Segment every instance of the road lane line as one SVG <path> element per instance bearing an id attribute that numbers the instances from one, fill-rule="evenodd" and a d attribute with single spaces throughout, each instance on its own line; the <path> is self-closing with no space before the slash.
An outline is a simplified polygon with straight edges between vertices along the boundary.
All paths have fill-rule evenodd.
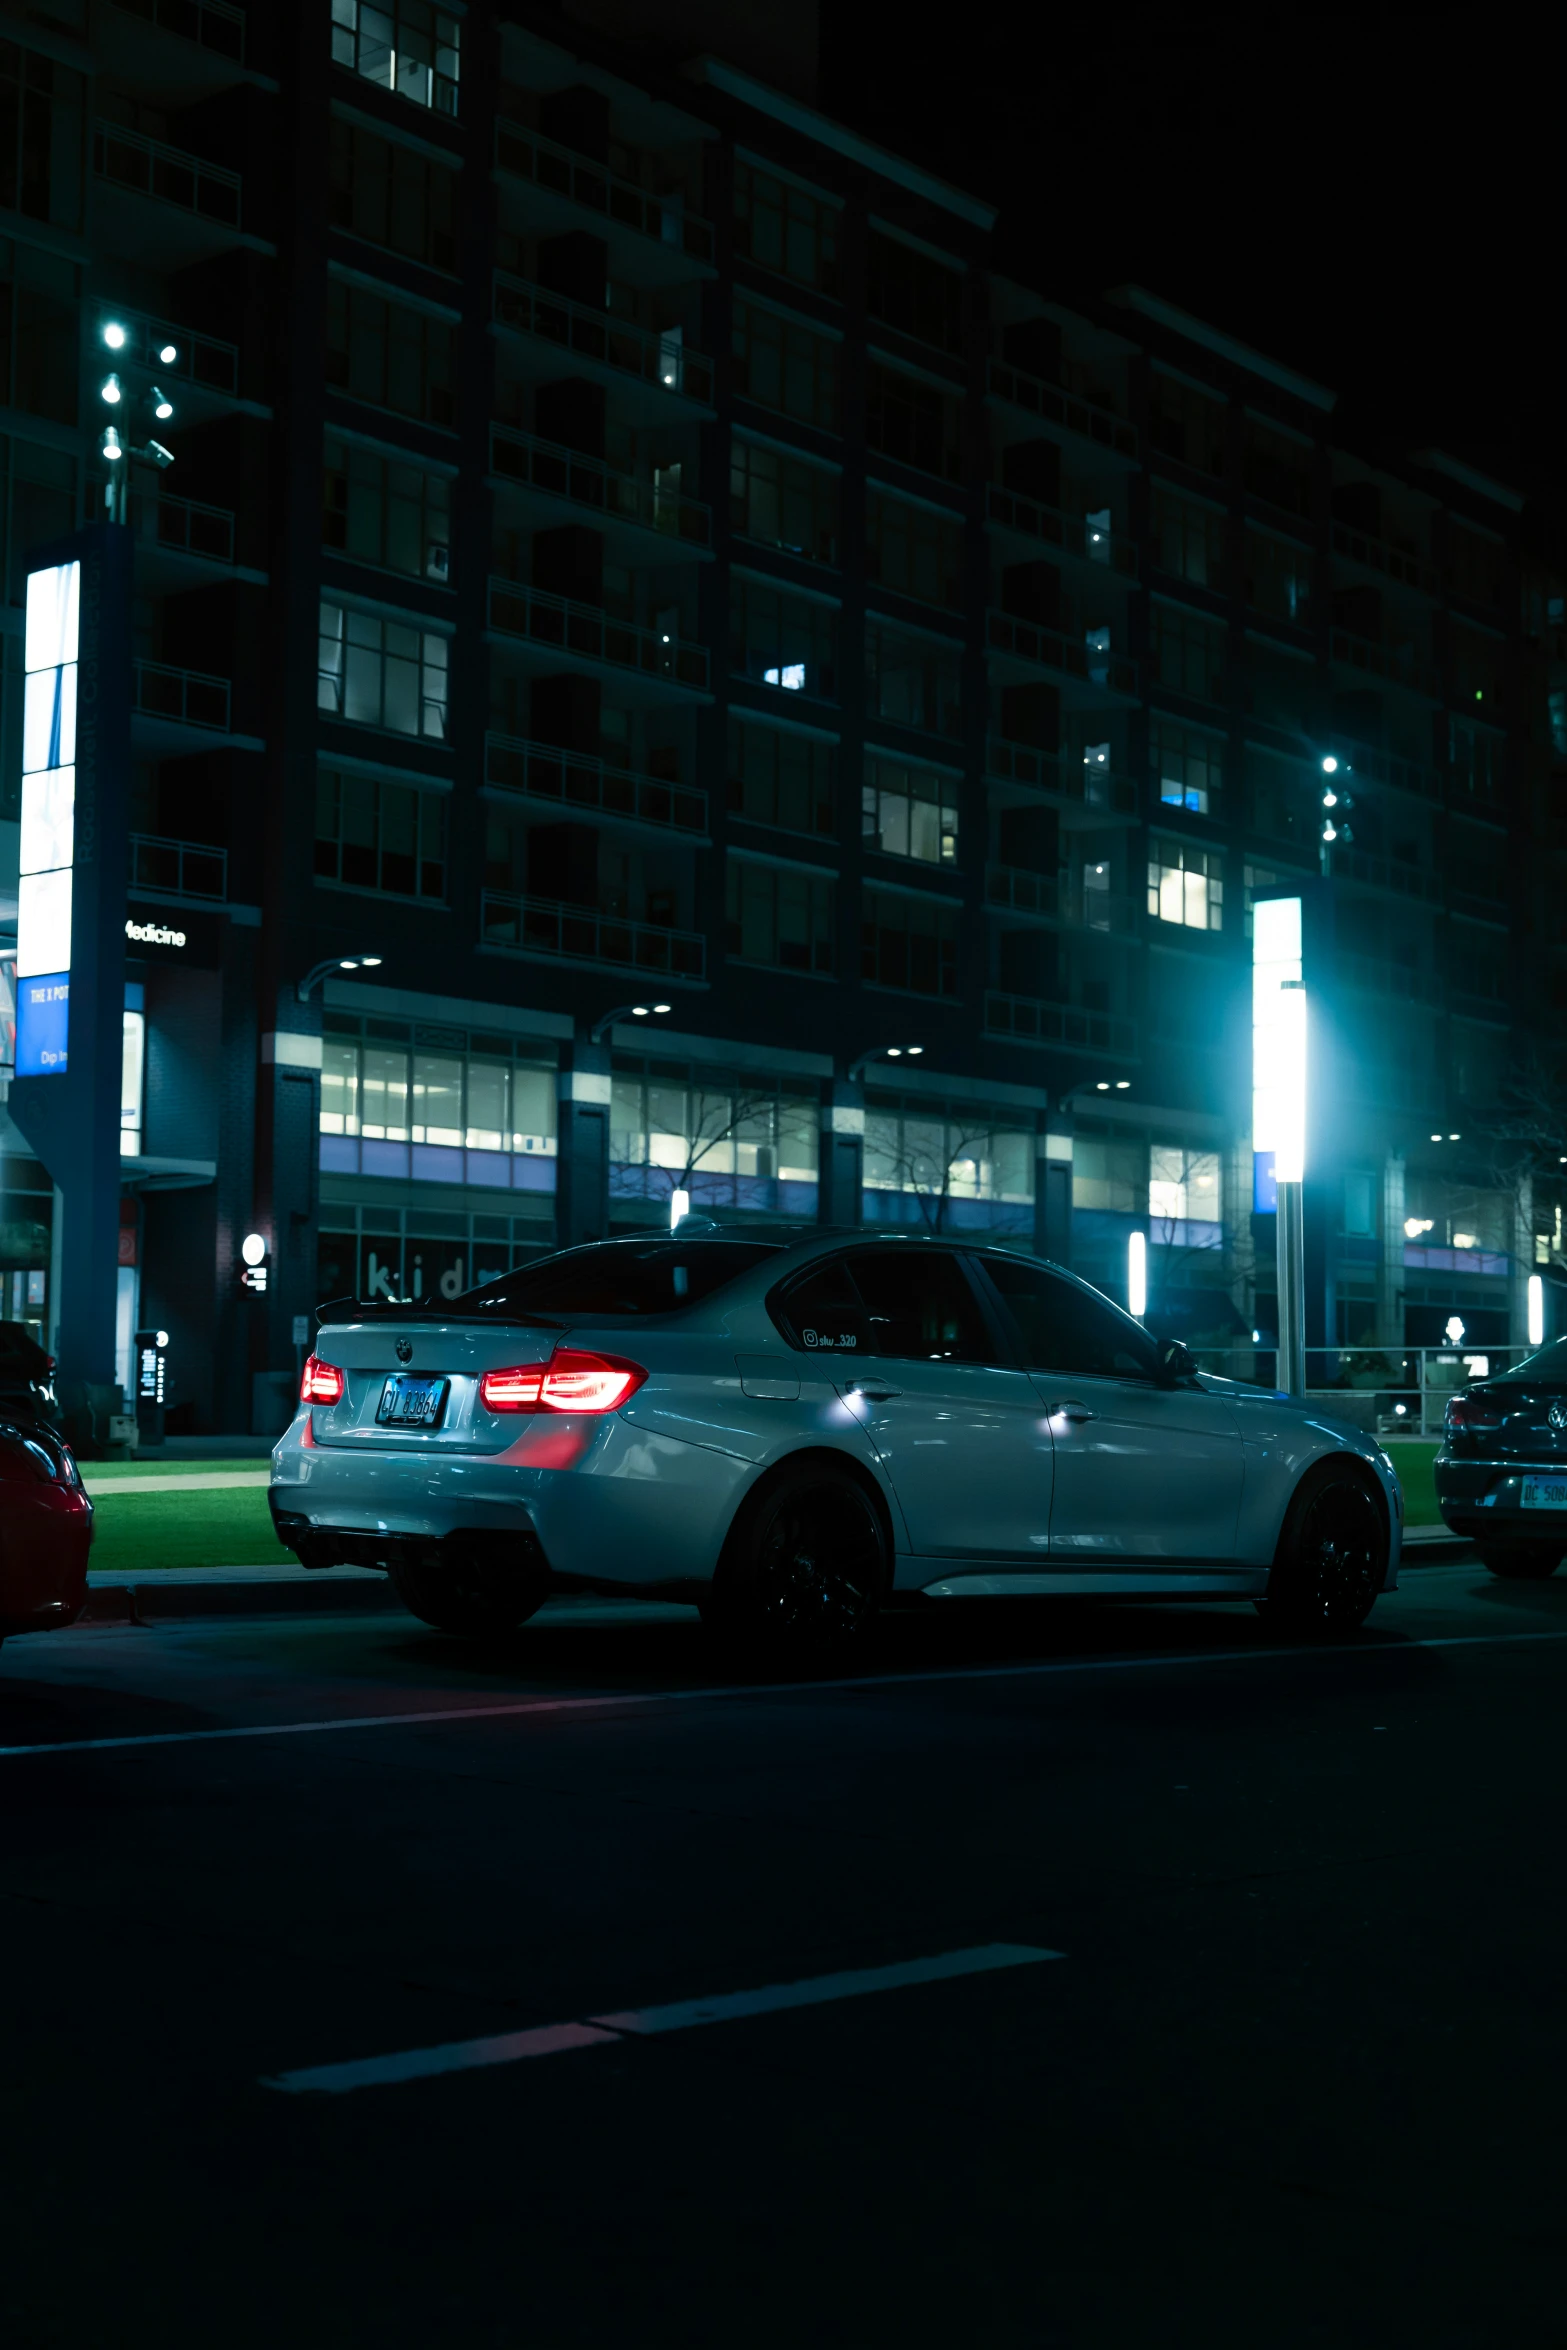
<path id="1" fill-rule="evenodd" d="M 413 1729 L 461 1723 L 591 1712 L 610 1712 L 679 1704 L 806 1695 L 818 1697 L 964 1682 L 1003 1680 L 1345 1656 L 1366 1659 L 1400 1657 L 1421 1651 L 1567 1642 L 1564 1632 L 1437 1636 L 1382 1643 L 1297 1644 L 1278 1648 L 1040 1661 L 1017 1665 L 931 1668 L 927 1670 L 773 1683 L 762 1681 L 562 1698 L 531 1698 L 494 1705 L 472 1705 L 399 1713 L 219 1727 L 0 1746 L 0 1760 L 390 1729 Z"/>
<path id="2" fill-rule="evenodd" d="M 263 2079 L 261 2086 L 289 2093 L 343 2094 L 365 2087 L 391 2085 L 452 2072 L 484 2068 L 631 2038 L 645 2037 L 872 1995 L 903 1988 L 1045 1963 L 1065 1954 L 1040 1947 L 997 1943 L 869 1969 L 844 1971 L 746 1991 L 585 2018 L 578 2021 L 294 2071 Z"/>

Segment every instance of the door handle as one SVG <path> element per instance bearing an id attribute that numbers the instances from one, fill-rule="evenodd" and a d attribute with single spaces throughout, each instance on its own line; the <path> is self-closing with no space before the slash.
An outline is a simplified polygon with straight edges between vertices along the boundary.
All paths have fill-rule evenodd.
<path id="1" fill-rule="evenodd" d="M 1095 1415 L 1086 1405 L 1074 1399 L 1067 1399 L 1052 1407 L 1051 1416 L 1060 1418 L 1074 1424 L 1078 1424 L 1092 1420 Z"/>
<path id="2" fill-rule="evenodd" d="M 848 1396 L 857 1396 L 869 1402 L 879 1402 L 898 1398 L 903 1391 L 886 1385 L 857 1382 L 851 1382 L 845 1391 Z"/>

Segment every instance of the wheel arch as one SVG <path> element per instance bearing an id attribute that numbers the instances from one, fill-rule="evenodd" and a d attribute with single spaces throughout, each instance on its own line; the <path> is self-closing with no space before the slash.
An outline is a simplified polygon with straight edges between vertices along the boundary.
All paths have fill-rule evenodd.
<path id="1" fill-rule="evenodd" d="M 1306 1463 L 1287 1493 L 1278 1523 L 1271 1564 L 1275 1568 L 1279 1565 L 1285 1540 L 1298 1504 L 1313 1484 L 1319 1484 L 1332 1474 L 1347 1470 L 1364 1489 L 1370 1492 L 1377 1508 L 1389 1560 L 1392 1552 L 1392 1515 L 1386 1492 L 1371 1466 L 1361 1456 L 1346 1448 L 1320 1453 Z"/>
<path id="2" fill-rule="evenodd" d="M 802 1468 L 826 1466 L 849 1476 L 871 1499 L 883 1531 L 887 1553 L 888 1589 L 892 1586 L 898 1552 L 897 1525 L 890 1499 L 871 1470 L 856 1455 L 833 1446 L 810 1443 L 793 1448 L 771 1462 L 740 1496 L 720 1544 L 713 1574 L 721 1574 L 753 1513 L 782 1480 Z"/>

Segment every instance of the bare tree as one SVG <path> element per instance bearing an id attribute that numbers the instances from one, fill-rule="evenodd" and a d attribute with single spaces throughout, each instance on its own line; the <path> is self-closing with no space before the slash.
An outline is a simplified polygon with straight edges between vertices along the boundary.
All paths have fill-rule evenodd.
<path id="1" fill-rule="evenodd" d="M 949 1230 L 949 1210 L 960 1168 L 977 1157 L 995 1156 L 996 1127 L 991 1119 L 954 1123 L 939 1113 L 925 1118 L 905 1115 L 896 1121 L 896 1142 L 882 1154 L 897 1179 L 896 1188 L 915 1196 L 924 1229 L 939 1234 Z"/>
<path id="2" fill-rule="evenodd" d="M 650 1186 L 638 1195 L 671 1200 L 677 1191 L 691 1192 L 693 1178 L 703 1171 L 716 1172 L 711 1163 L 726 1145 L 761 1139 L 745 1130 L 765 1119 L 768 1134 L 762 1147 L 776 1147 L 778 1098 L 775 1088 L 734 1089 L 717 1083 L 705 1087 L 692 1082 L 683 1088 L 688 1113 L 677 1127 L 661 1119 L 647 1127 L 649 1145 L 656 1138 L 679 1145 L 679 1158 L 650 1159 L 640 1172 L 650 1179 Z"/>

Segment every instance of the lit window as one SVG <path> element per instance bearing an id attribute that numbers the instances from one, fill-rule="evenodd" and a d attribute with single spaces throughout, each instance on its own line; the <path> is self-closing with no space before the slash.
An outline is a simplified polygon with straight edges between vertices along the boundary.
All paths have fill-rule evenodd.
<path id="1" fill-rule="evenodd" d="M 332 0 L 332 55 L 335 62 L 421 106 L 452 115 L 457 111 L 460 29 L 457 18 L 423 0 Z"/>
<path id="2" fill-rule="evenodd" d="M 1154 918 L 1174 925 L 1216 931 L 1222 928 L 1223 890 L 1221 861 L 1218 854 L 1169 841 L 1155 841 L 1148 868 L 1148 913 Z"/>
<path id="3" fill-rule="evenodd" d="M 1148 1214 L 1155 1222 L 1220 1222 L 1220 1154 L 1156 1145 L 1150 1148 Z"/>

